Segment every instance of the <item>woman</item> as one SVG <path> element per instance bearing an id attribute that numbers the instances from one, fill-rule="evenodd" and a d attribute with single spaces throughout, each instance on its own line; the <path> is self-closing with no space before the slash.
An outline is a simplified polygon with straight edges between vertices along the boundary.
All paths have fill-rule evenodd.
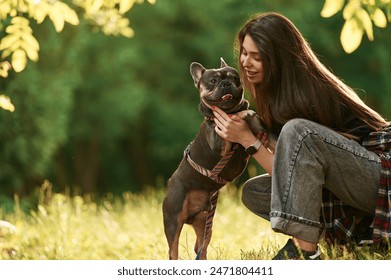
<path id="1" fill-rule="evenodd" d="M 251 132 L 245 122 L 235 115 L 227 115 L 218 108 L 214 108 L 216 131 L 222 138 L 239 143 L 249 150 L 255 159 L 268 173 L 251 179 L 244 184 L 242 201 L 252 211 L 262 217 L 270 220 L 271 226 L 275 231 L 293 236 L 273 259 L 319 259 L 318 242 L 324 228 L 329 229 L 325 236 L 329 242 L 345 242 L 358 239 L 363 225 L 366 229 L 370 226 L 377 204 L 381 172 L 391 168 L 389 123 L 379 114 L 364 104 L 354 91 L 335 76 L 320 62 L 296 27 L 285 17 L 276 13 L 265 13 L 250 19 L 238 33 L 236 44 L 242 80 L 246 89 L 252 93 L 258 114 L 268 131 L 279 136 L 274 152 L 267 148 L 268 141 L 258 141 L 269 138 L 264 136 L 257 139 Z M 369 146 L 368 137 L 385 139 L 381 151 Z M 386 226 L 377 235 L 378 240 L 390 235 L 390 229 Z M 342 208 L 348 214 L 345 220 L 335 215 Z M 390 188 L 390 177 L 385 182 Z M 384 211 L 389 211 L 387 204 Z"/>

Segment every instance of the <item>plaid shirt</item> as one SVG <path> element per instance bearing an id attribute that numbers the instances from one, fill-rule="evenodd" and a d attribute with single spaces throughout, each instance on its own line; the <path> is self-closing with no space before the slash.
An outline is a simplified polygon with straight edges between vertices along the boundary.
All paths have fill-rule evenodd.
<path id="1" fill-rule="evenodd" d="M 341 201 L 327 189 L 323 187 L 323 200 L 321 214 L 321 221 L 324 224 L 326 241 L 332 244 L 344 244 L 353 241 L 358 242 L 364 239 L 371 239 L 375 242 L 380 242 L 384 240 L 391 240 L 391 125 L 381 131 L 370 133 L 363 141 L 362 146 L 374 152 L 380 156 L 381 162 L 381 169 L 375 213 L 370 215 L 347 205 Z"/>

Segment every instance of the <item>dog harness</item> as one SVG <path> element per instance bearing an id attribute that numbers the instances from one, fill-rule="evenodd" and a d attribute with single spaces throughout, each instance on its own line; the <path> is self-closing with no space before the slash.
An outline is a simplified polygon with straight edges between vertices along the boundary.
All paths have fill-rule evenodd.
<path id="1" fill-rule="evenodd" d="M 197 171 L 201 174 L 209 178 L 219 184 L 223 184 L 224 185 L 228 183 L 229 183 L 229 181 L 219 176 L 220 173 L 224 168 L 231 158 L 237 148 L 238 148 L 239 144 L 236 143 L 231 150 L 231 151 L 224 155 L 212 170 L 207 169 L 201 166 L 192 160 L 190 156 L 190 150 L 192 142 L 187 147 L 184 152 L 184 156 L 189 164 Z"/>

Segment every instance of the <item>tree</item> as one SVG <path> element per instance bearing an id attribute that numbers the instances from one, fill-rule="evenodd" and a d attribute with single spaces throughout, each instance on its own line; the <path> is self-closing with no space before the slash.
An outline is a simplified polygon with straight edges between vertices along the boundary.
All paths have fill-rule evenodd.
<path id="1" fill-rule="evenodd" d="M 327 18 L 336 14 L 342 10 L 343 17 L 345 21 L 340 36 L 341 43 L 345 52 L 350 53 L 354 52 L 361 44 L 364 33 L 366 33 L 369 40 L 374 41 L 373 28 L 373 24 L 378 27 L 383 28 L 387 27 L 387 21 L 391 22 L 391 0 L 347 0 L 349 1 L 341 0 L 325 0 L 325 3 L 321 12 L 321 16 Z"/>

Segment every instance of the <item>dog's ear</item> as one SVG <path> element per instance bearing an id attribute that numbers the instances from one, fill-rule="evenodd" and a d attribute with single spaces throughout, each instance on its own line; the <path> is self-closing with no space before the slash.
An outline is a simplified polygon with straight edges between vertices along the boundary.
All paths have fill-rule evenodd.
<path id="1" fill-rule="evenodd" d="M 192 77 L 194 81 L 195 87 L 199 88 L 199 83 L 203 73 L 204 73 L 206 69 L 199 63 L 195 62 L 192 62 L 190 66 L 190 72 Z"/>
<path id="2" fill-rule="evenodd" d="M 222 57 L 220 58 L 221 62 L 221 67 L 219 68 L 228 67 L 229 67 L 227 63 L 226 63 Z"/>

